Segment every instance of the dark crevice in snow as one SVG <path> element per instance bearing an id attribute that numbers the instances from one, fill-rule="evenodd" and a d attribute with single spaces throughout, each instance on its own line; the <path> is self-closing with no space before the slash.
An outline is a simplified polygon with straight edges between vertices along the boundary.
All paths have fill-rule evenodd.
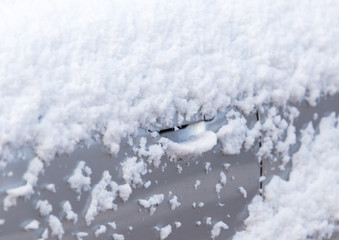
<path id="1" fill-rule="evenodd" d="M 264 177 L 263 176 L 263 165 L 262 158 L 259 162 L 260 170 L 260 178 Z M 263 194 L 262 195 L 263 191 L 263 182 L 261 181 L 259 181 L 259 193 L 261 197 Z M 260 121 L 260 118 L 259 111 L 257 111 L 256 116 L 257 117 L 257 121 Z M 262 140 L 260 135 L 259 140 L 259 148 L 261 148 L 262 144 L 261 140 Z"/>

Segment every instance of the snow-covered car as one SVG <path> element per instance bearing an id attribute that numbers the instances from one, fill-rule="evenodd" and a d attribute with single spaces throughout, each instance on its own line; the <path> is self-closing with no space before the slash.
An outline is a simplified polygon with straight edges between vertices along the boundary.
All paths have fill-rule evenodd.
<path id="1" fill-rule="evenodd" d="M 339 217 L 339 33 L 339 1 L 303 0 L 299 1 L 191 0 L 186 1 L 136 0 L 2 0 L 0 6 L 0 239 L 112 239 L 116 240 L 189 239 L 277 240 L 338 239 Z"/>

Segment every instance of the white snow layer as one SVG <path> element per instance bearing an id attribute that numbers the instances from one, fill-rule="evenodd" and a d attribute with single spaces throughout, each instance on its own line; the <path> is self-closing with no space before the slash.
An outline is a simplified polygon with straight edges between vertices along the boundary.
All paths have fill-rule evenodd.
<path id="1" fill-rule="evenodd" d="M 254 198 L 249 208 L 250 216 L 245 220 L 246 227 L 245 231 L 237 233 L 233 240 L 259 239 L 268 240 L 273 238 L 282 240 L 289 239 L 293 240 L 302 239 L 328 239 L 334 231 L 339 219 L 339 207 L 338 203 L 339 189 L 339 162 L 338 158 L 339 154 L 339 130 L 338 117 L 333 114 L 321 120 L 318 134 L 314 129 L 311 123 L 308 126 L 302 133 L 301 146 L 299 150 L 292 158 L 293 168 L 288 182 L 275 176 L 265 188 L 264 194 L 265 200 L 258 196 Z"/>
<path id="2" fill-rule="evenodd" d="M 138 126 L 146 127 L 170 124 L 177 114 L 179 119 L 188 118 L 197 113 L 212 115 L 230 105 L 236 106 L 247 112 L 264 103 L 272 102 L 283 106 L 288 99 L 295 101 L 305 97 L 312 105 L 321 92 L 334 93 L 338 88 L 339 58 L 338 1 L 275 1 L 261 0 L 249 1 L 222 0 L 173 1 L 169 3 L 155 0 L 139 1 L 82 0 L 22 1 L 3 1 L 0 7 L 0 60 L 2 64 L 0 70 L 0 153 L 3 160 L 10 159 L 14 151 L 29 142 L 41 159 L 51 160 L 56 153 L 71 152 L 79 140 L 89 140 L 92 132 L 103 133 L 103 143 L 114 153 L 118 153 L 120 139 L 136 132 Z"/>

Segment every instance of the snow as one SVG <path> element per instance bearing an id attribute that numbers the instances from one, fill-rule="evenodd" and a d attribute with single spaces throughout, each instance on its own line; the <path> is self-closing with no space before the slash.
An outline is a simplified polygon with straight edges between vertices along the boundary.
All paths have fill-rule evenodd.
<path id="1" fill-rule="evenodd" d="M 16 205 L 17 202 L 17 198 L 21 197 L 28 198 L 34 193 L 34 187 L 36 186 L 40 172 L 42 172 L 43 168 L 43 163 L 40 159 L 36 157 L 36 158 L 32 159 L 29 164 L 27 170 L 23 176 L 23 178 L 26 182 L 26 184 L 25 185 L 10 189 L 6 191 L 7 195 L 4 199 L 3 202 L 3 209 L 6 211 L 11 207 Z"/>
<path id="2" fill-rule="evenodd" d="M 114 233 L 112 236 L 114 240 L 125 240 L 125 239 L 124 235 L 120 234 Z"/>
<path id="3" fill-rule="evenodd" d="M 172 226 L 170 225 L 168 225 L 160 229 L 160 239 L 162 240 L 167 238 L 172 232 Z"/>
<path id="4" fill-rule="evenodd" d="M 81 191 L 89 191 L 91 188 L 90 183 L 91 185 L 91 180 L 90 176 L 92 173 L 91 169 L 88 167 L 84 161 L 80 161 L 74 170 L 72 175 L 68 180 L 68 182 L 72 190 L 73 189 L 77 194 L 81 195 Z"/>
<path id="5" fill-rule="evenodd" d="M 146 189 L 150 187 L 151 185 L 151 181 L 148 180 L 148 181 L 144 183 L 144 188 L 146 188 Z"/>
<path id="6" fill-rule="evenodd" d="M 225 186 L 227 182 L 227 178 L 224 172 L 220 172 L 220 183 L 224 186 Z"/>
<path id="7" fill-rule="evenodd" d="M 152 196 L 147 200 L 143 199 L 139 199 L 138 202 L 142 207 L 149 209 L 150 213 L 150 215 L 154 215 L 152 214 L 156 211 L 156 207 L 162 203 L 164 199 L 164 194 L 156 194 Z"/>
<path id="8" fill-rule="evenodd" d="M 179 163 L 176 167 L 177 167 L 177 170 L 178 174 L 181 174 L 183 169 Z"/>
<path id="9" fill-rule="evenodd" d="M 212 223 L 212 218 L 210 217 L 206 217 L 206 222 L 205 220 L 206 225 L 211 225 Z"/>
<path id="10" fill-rule="evenodd" d="M 48 219 L 48 223 L 51 230 L 51 236 L 57 236 L 59 240 L 63 238 L 62 237 L 64 234 L 65 233 L 61 222 L 60 221 L 56 216 L 52 215 L 50 215 Z"/>
<path id="11" fill-rule="evenodd" d="M 29 164 L 26 172 L 23 176 L 23 179 L 26 180 L 27 184 L 29 184 L 33 186 L 33 187 L 36 186 L 38 179 L 39 174 L 43 171 L 44 164 L 43 163 L 40 159 L 36 157 L 37 158 L 32 159 Z"/>
<path id="12" fill-rule="evenodd" d="M 259 182 L 262 182 L 266 180 L 266 177 L 265 176 L 261 176 L 260 178 L 259 176 Z"/>
<path id="13" fill-rule="evenodd" d="M 41 216 L 45 216 L 49 215 L 52 211 L 53 210 L 52 205 L 47 201 L 49 200 L 38 200 L 36 204 L 36 209 L 40 209 L 39 210 Z"/>
<path id="14" fill-rule="evenodd" d="M 178 197 L 177 196 L 173 196 L 169 201 L 171 209 L 172 210 L 174 210 L 180 206 L 182 204 L 178 201 Z"/>
<path id="15" fill-rule="evenodd" d="M 62 210 L 66 213 L 66 219 L 70 221 L 74 221 L 72 222 L 75 223 L 78 221 L 78 216 L 73 210 L 72 212 L 72 207 L 69 201 L 65 201 L 62 206 Z"/>
<path id="16" fill-rule="evenodd" d="M 6 211 L 11 207 L 16 205 L 18 196 L 19 197 L 27 197 L 34 193 L 34 191 L 32 185 L 28 184 L 26 184 L 26 185 L 10 189 L 6 191 L 7 195 L 4 199 L 3 204 L 3 209 Z"/>
<path id="17" fill-rule="evenodd" d="M 205 173 L 208 174 L 211 172 L 212 168 L 211 167 L 211 163 L 209 162 L 205 162 Z"/>
<path id="18" fill-rule="evenodd" d="M 217 138 L 215 133 L 211 131 L 206 131 L 192 139 L 180 143 L 174 142 L 167 138 L 161 138 L 159 142 L 163 144 L 166 154 L 175 159 L 199 155 L 210 150 L 215 146 L 217 142 Z"/>
<path id="19" fill-rule="evenodd" d="M 132 158 L 128 158 L 123 162 L 121 163 L 122 169 L 123 178 L 126 182 L 126 183 L 130 184 L 134 187 L 135 187 L 140 184 L 142 184 L 142 176 L 146 174 L 147 172 L 146 165 L 142 159 L 139 159 L 139 160 L 135 157 L 130 157 Z"/>
<path id="20" fill-rule="evenodd" d="M 196 190 L 200 187 L 201 183 L 201 181 L 200 180 L 196 180 L 194 186 L 195 191 Z"/>
<path id="21" fill-rule="evenodd" d="M 223 187 L 222 184 L 218 183 L 215 185 L 215 190 L 219 197 L 219 195 Z"/>
<path id="22" fill-rule="evenodd" d="M 78 240 L 83 240 L 84 237 L 88 236 L 88 233 L 86 232 L 77 232 L 75 235 L 77 239 Z"/>
<path id="23" fill-rule="evenodd" d="M 140 147 L 138 150 L 138 156 L 147 158 L 148 165 L 149 164 L 153 164 L 154 167 L 157 168 L 160 166 L 161 162 L 161 158 L 164 154 L 164 151 L 162 147 L 158 144 L 149 145 L 148 150 L 146 150 L 146 145 L 147 141 L 145 137 L 141 137 L 139 145 Z"/>
<path id="24" fill-rule="evenodd" d="M 238 188 L 240 192 L 243 196 L 245 198 L 247 198 L 247 192 L 244 187 L 242 187 L 242 186 Z"/>
<path id="25" fill-rule="evenodd" d="M 101 225 L 95 230 L 94 234 L 96 238 L 100 235 L 106 232 L 107 228 L 106 226 L 102 225 Z"/>
<path id="26" fill-rule="evenodd" d="M 298 152 L 292 156 L 292 161 L 293 167 L 288 182 L 278 177 L 274 177 L 269 184 L 265 187 L 264 194 L 265 200 L 258 196 L 255 197 L 249 207 L 250 216 L 245 221 L 246 227 L 246 231 L 240 232 L 234 237 L 234 240 L 259 239 L 272 239 L 272 235 L 276 239 L 305 239 L 309 237 L 320 239 L 328 239 L 336 228 L 339 217 L 339 209 L 338 204 L 339 188 L 338 181 L 339 163 L 338 159 L 339 153 L 339 129 L 338 118 L 333 113 L 327 117 L 322 118 L 319 127 L 319 134 L 314 128 L 311 123 L 302 131 L 301 146 Z"/>
<path id="27" fill-rule="evenodd" d="M 174 224 L 176 228 L 180 228 L 182 225 L 183 224 L 179 221 L 175 221 Z"/>
<path id="28" fill-rule="evenodd" d="M 111 176 L 108 171 L 104 171 L 102 175 L 102 179 L 93 187 L 91 194 L 91 199 L 85 215 L 86 224 L 89 226 L 99 212 L 103 212 L 110 209 L 113 210 L 117 209 L 117 205 L 113 202 L 116 198 L 118 189 L 119 188 L 116 182 L 115 182 L 111 180 Z"/>
<path id="29" fill-rule="evenodd" d="M 321 92 L 332 93 L 338 89 L 337 75 L 338 71 L 337 46 L 338 34 L 336 30 L 338 2 L 330 3 L 301 1 L 297 3 L 281 1 L 269 4 L 265 1 L 254 1 L 246 5 L 243 1 L 195 1 L 188 4 L 178 0 L 170 4 L 173 11 L 168 12 L 168 5 L 155 1 L 149 1 L 146 9 L 132 0 L 121 2 L 102 0 L 98 2 L 92 0 L 68 2 L 63 0 L 48 4 L 41 0 L 30 3 L 21 2 L 25 13 L 19 16 L 16 2 L 7 2 L 1 6 L 2 20 L 0 27 L 1 43 L 0 58 L 5 64 L 1 71 L 1 82 L 0 91 L 2 112 L 0 142 L 2 156 L 10 158 L 11 150 L 31 141 L 37 153 L 42 159 L 52 159 L 56 153 L 71 152 L 78 141 L 90 138 L 90 131 L 97 131 L 103 134 L 103 142 L 114 154 L 118 151 L 121 138 L 134 133 L 138 126 L 162 125 L 171 122 L 176 113 L 181 118 L 189 118 L 199 111 L 211 115 L 233 103 L 248 112 L 256 106 L 269 102 L 284 105 L 288 99 L 295 101 L 304 97 L 313 105 Z M 313 16 L 326 16 L 325 19 Z"/>
<path id="30" fill-rule="evenodd" d="M 109 225 L 112 229 L 116 229 L 116 223 L 114 222 L 108 222 L 107 225 Z"/>
<path id="31" fill-rule="evenodd" d="M 46 190 L 47 190 L 51 192 L 56 193 L 56 189 L 55 184 L 48 184 L 45 186 Z"/>
<path id="32" fill-rule="evenodd" d="M 132 193 L 132 189 L 129 184 L 125 184 L 123 185 L 119 185 L 118 190 L 120 199 L 121 198 L 125 203 L 129 198 L 130 194 Z"/>
<path id="33" fill-rule="evenodd" d="M 45 228 L 41 235 L 41 238 L 38 240 L 44 240 L 48 239 L 49 232 L 47 227 L 46 230 Z"/>
<path id="34" fill-rule="evenodd" d="M 40 224 L 37 220 L 34 219 L 32 220 L 28 223 L 25 225 L 24 229 L 27 230 L 34 230 L 38 229 Z"/>
<path id="35" fill-rule="evenodd" d="M 129 138 L 131 145 L 140 129 L 153 131 L 152 136 L 156 136 L 159 130 L 188 123 L 195 116 L 213 116 L 219 112 L 228 111 L 224 120 L 229 122 L 214 133 L 205 129 L 205 123 L 190 124 L 195 133 L 185 142 L 176 142 L 164 137 L 158 143 L 146 147 L 146 138 L 140 140 L 137 156 L 127 158 L 121 163 L 122 185 L 115 184 L 107 170 L 98 184 L 91 188 L 91 169 L 81 160 L 68 180 L 69 185 L 79 196 L 84 191 L 91 191 L 89 204 L 85 212 L 86 224 L 90 224 L 99 212 L 118 208 L 113 202 L 118 194 L 123 201 L 128 201 L 133 189 L 144 183 L 142 176 L 146 174 L 148 166 L 159 167 L 164 153 L 174 158 L 185 158 L 200 155 L 220 144 L 224 153 L 233 155 L 250 149 L 260 136 L 262 145 L 257 155 L 258 159 L 283 160 L 282 170 L 290 160 L 289 149 L 298 141 L 294 121 L 300 112 L 289 104 L 305 100 L 313 107 L 321 95 L 335 94 L 339 89 L 339 60 L 338 1 L 239 1 L 199 0 L 190 2 L 175 0 L 170 3 L 152 0 L 146 3 L 138 1 L 81 0 L 23 1 L 3 1 L 0 7 L 0 80 L 0 169 L 4 169 L 24 147 L 29 146 L 37 156 L 31 160 L 23 177 L 24 184 L 6 190 L 2 208 L 6 211 L 17 204 L 17 198 L 30 198 L 39 182 L 39 175 L 55 156 L 72 152 L 79 143 L 91 145 L 93 133 L 98 133 L 102 143 L 114 157 L 119 152 L 121 140 Z M 337 160 L 338 138 L 336 118 L 331 116 L 322 120 L 319 134 L 310 126 L 305 130 L 300 150 L 293 158 L 292 174 L 288 182 L 275 177 L 264 190 L 265 202 L 259 196 L 253 200 L 245 232 L 239 233 L 244 239 L 272 239 L 272 231 L 280 231 L 279 237 L 290 239 L 312 236 L 319 238 L 330 236 L 338 220 L 336 198 L 338 194 L 336 180 L 338 175 Z M 62 237 L 64 233 L 61 223 L 57 217 L 50 215 L 48 220 L 52 236 Z M 164 197 L 160 194 L 138 202 L 153 213 Z M 256 112 L 266 115 L 263 120 L 250 127 L 245 117 Z M 63 208 L 67 219 L 76 222 L 77 216 L 68 202 Z M 215 189 L 218 195 L 226 183 L 226 175 L 221 174 Z M 212 228 L 212 238 L 216 237 L 225 226 L 223 222 L 219 222 Z M 42 215 L 48 215 L 52 209 L 47 204 L 38 208 Z M 206 161 L 205 172 L 210 174 L 211 164 Z M 238 188 L 246 199 L 247 195 L 245 188 Z M 55 193 L 55 185 L 48 188 Z"/>
<path id="36" fill-rule="evenodd" d="M 222 221 L 220 221 L 214 224 L 210 233 L 211 233 L 211 238 L 214 239 L 220 235 L 222 229 L 227 230 L 229 228 L 227 224 Z"/>
<path id="37" fill-rule="evenodd" d="M 245 141 L 246 139 L 246 134 L 247 128 L 246 123 L 246 119 L 238 114 L 232 110 L 228 113 L 227 112 L 226 118 L 234 117 L 236 119 L 231 119 L 228 123 L 219 129 L 217 133 L 216 133 L 219 141 L 221 141 L 223 147 L 222 151 L 226 154 L 232 155 L 239 154 L 242 147 L 242 145 Z"/>

